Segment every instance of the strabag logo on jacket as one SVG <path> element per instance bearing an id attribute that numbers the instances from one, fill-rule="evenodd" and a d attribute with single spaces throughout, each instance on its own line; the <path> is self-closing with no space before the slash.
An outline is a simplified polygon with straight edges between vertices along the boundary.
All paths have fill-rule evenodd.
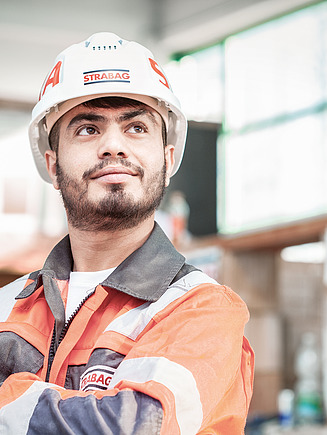
<path id="1" fill-rule="evenodd" d="M 81 375 L 80 380 L 80 390 L 84 391 L 97 390 L 106 390 L 109 388 L 109 384 L 116 370 L 116 369 L 106 366 L 101 365 L 97 365 L 89 368 Z"/>

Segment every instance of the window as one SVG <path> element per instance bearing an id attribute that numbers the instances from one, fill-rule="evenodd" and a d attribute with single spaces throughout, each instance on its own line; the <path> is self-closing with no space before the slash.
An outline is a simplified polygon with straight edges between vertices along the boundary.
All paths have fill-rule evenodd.
<path id="1" fill-rule="evenodd" d="M 224 130 L 219 142 L 219 180 L 219 230 L 224 233 L 233 233 L 260 227 L 275 225 L 298 219 L 327 213 L 327 74 L 327 3 L 321 3 L 230 37 L 225 42 L 225 115 Z"/>
<path id="2" fill-rule="evenodd" d="M 218 220 L 218 232 L 229 234 L 281 224 L 327 213 L 327 1 L 317 4 L 278 18 L 231 36 L 217 45 L 185 56 L 167 66 L 167 73 L 189 119 L 201 121 L 212 121 L 223 125 L 218 140 L 217 186 Z"/>
<path id="3" fill-rule="evenodd" d="M 165 70 L 174 91 L 181 103 L 183 109 L 186 115 L 189 120 L 212 122 L 216 123 L 221 121 L 223 112 L 223 50 L 221 45 L 217 45 L 182 57 L 177 61 L 173 61 L 165 66 Z"/>

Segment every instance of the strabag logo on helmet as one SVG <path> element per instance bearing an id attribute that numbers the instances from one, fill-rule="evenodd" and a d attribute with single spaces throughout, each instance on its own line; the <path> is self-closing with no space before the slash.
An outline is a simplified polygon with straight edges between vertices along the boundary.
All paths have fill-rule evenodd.
<path id="1" fill-rule="evenodd" d="M 83 73 L 84 79 L 84 85 L 87 85 L 96 83 L 117 82 L 121 82 L 130 83 L 130 70 L 124 69 L 105 69 L 103 70 L 98 70 L 85 72 Z"/>
<path id="2" fill-rule="evenodd" d="M 159 82 L 165 86 L 169 89 L 171 89 L 171 88 L 165 75 L 161 70 L 158 64 L 154 59 L 150 58 L 147 60 L 149 60 L 151 67 L 155 73 L 156 72 L 161 78 L 160 80 L 159 78 Z"/>
<path id="3" fill-rule="evenodd" d="M 56 64 L 50 72 L 45 81 L 41 89 L 39 97 L 39 101 L 42 98 L 47 89 L 49 85 L 52 85 L 52 87 L 56 86 L 60 81 L 61 83 L 61 71 L 63 62 L 61 60 L 56 63 Z"/>

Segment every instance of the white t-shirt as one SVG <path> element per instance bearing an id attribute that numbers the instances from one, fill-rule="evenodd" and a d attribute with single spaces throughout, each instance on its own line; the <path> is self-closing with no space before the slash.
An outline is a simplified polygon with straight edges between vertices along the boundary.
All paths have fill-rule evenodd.
<path id="1" fill-rule="evenodd" d="M 69 282 L 67 299 L 66 308 L 66 321 L 68 320 L 83 300 L 89 293 L 93 291 L 95 287 L 99 284 L 115 270 L 115 268 L 110 269 L 92 272 L 71 272 Z"/>

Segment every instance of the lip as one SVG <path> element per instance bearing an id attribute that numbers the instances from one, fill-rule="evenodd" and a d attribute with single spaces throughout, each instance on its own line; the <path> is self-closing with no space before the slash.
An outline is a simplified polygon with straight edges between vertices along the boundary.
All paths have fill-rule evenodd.
<path id="1" fill-rule="evenodd" d="M 126 167 L 120 166 L 109 166 L 107 167 L 102 169 L 94 173 L 90 178 L 93 179 L 100 179 L 106 182 L 113 183 L 120 183 L 125 181 L 129 179 L 129 177 L 138 175 L 136 172 Z"/>

